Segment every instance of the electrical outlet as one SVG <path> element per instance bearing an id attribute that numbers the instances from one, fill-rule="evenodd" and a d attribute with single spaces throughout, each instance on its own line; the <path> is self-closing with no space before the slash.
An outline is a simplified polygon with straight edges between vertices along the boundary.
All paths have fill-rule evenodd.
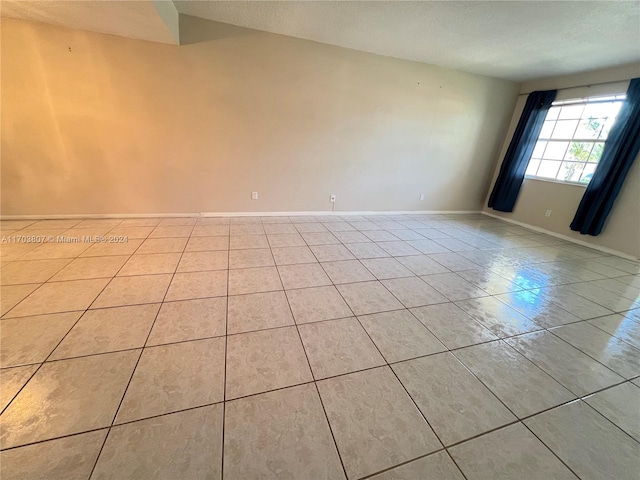
<path id="1" fill-rule="evenodd" d="M 425 194 L 423 193 L 421 193 L 419 199 L 420 201 L 424 201 L 425 197 Z"/>
<path id="2" fill-rule="evenodd" d="M 257 200 L 258 198 L 258 192 L 252 192 L 251 196 L 252 200 Z"/>
<path id="3" fill-rule="evenodd" d="M 335 194 L 331 194 L 330 197 L 330 201 L 331 203 L 335 203 L 336 201 L 336 196 Z"/>
<path id="4" fill-rule="evenodd" d="M 546 209 L 545 216 L 546 217 L 550 217 L 552 212 L 552 210 L 548 209 L 547 211 Z"/>

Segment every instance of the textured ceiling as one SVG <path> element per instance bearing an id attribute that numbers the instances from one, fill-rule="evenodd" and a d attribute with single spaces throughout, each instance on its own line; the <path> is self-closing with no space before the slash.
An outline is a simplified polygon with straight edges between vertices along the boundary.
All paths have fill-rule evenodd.
<path id="1" fill-rule="evenodd" d="M 428 63 L 470 72 L 518 81 L 590 70 L 640 61 L 640 1 L 280 1 L 146 0 L 109 1 L 23 0 L 0 0 L 0 8 L 3 16 L 152 41 L 176 44 L 178 36 L 178 12 L 221 22 L 399 58 Z"/>
<path id="2" fill-rule="evenodd" d="M 389 56 L 418 61 L 485 75 L 520 81 L 555 75 L 571 73 L 640 61 L 640 2 L 636 1 L 431 1 L 413 2 L 391 1 L 296 1 L 290 2 L 254 1 L 174 1 L 178 12 L 231 24 Z"/>
<path id="3" fill-rule="evenodd" d="M 2 16 L 25 20 L 45 23 L 83 30 L 163 43 L 177 44 L 179 36 L 178 31 L 178 15 L 171 1 L 149 0 L 110 1 L 19 0 L 1 0 L 0 7 Z"/>

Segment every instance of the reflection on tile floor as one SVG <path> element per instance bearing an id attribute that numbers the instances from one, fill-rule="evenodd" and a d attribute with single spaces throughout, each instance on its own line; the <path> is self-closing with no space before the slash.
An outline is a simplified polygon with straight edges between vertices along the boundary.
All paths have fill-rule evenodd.
<path id="1" fill-rule="evenodd" d="M 476 214 L 462 215 L 415 215 L 51 220 L 3 221 L 1 250 L 0 389 L 0 476 L 3 480 L 37 478 L 298 479 L 451 479 L 524 478 L 638 479 L 640 464 L 640 264 Z M 79 241 L 30 243 L 37 236 Z M 90 236 L 107 238 L 94 244 L 81 240 Z"/>

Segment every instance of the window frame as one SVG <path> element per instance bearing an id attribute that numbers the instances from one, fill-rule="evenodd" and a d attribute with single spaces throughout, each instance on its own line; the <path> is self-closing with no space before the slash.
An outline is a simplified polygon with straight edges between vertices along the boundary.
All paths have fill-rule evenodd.
<path id="1" fill-rule="evenodd" d="M 623 102 L 626 98 L 626 93 L 605 93 L 603 94 L 586 97 L 570 98 L 554 101 L 550 109 L 554 107 L 559 107 L 576 105 L 582 105 L 584 109 L 586 106 L 600 103 Z M 584 120 L 592 117 L 582 117 L 584 110 L 582 111 L 576 125 L 571 138 L 562 138 L 552 139 L 553 132 L 549 134 L 548 138 L 545 137 L 542 141 L 551 142 L 568 142 L 568 149 L 573 142 L 582 143 L 593 143 L 592 150 L 594 146 L 600 143 L 604 147 L 609 134 L 605 140 L 589 138 L 575 138 L 581 125 Z M 562 164 L 566 162 L 567 151 L 565 150 L 562 160 L 557 160 L 559 164 L 558 172 L 554 178 L 535 175 L 525 173 L 525 179 L 530 180 L 572 185 L 585 188 L 590 184 L 591 179 L 587 182 L 582 182 L 578 180 L 565 180 L 556 178 L 562 168 Z M 527 163 L 527 171 L 532 160 L 536 160 L 542 162 L 544 158 L 533 158 L 533 152 Z M 595 163 L 587 161 L 578 161 L 574 162 L 584 166 Z M 558 115 L 554 120 L 554 130 L 560 118 L 561 112 Z M 539 163 L 535 173 L 538 173 L 540 166 Z M 609 132 L 615 123 L 615 122 L 609 126 Z M 605 127 L 606 120 L 600 127 L 601 128 Z M 540 141 L 540 134 L 535 144 Z M 547 122 L 548 112 L 544 122 Z"/>

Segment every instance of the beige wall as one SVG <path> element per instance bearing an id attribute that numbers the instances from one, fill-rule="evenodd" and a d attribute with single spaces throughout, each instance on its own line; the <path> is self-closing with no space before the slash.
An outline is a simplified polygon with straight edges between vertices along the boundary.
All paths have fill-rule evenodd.
<path id="1" fill-rule="evenodd" d="M 17 215 L 280 211 L 330 211 L 329 194 L 337 194 L 336 211 L 481 210 L 496 158 L 520 88 L 513 83 L 460 72 L 182 16 L 180 26 L 182 46 L 164 45 L 2 18 L 2 215 Z M 250 191 L 259 191 L 260 200 L 251 201 Z"/>
<path id="2" fill-rule="evenodd" d="M 531 179 L 525 179 L 513 213 L 497 212 L 485 206 L 485 211 L 519 222 L 548 230 L 592 245 L 615 250 L 636 258 L 640 258 L 640 160 L 636 160 L 629 173 L 602 233 L 596 237 L 580 234 L 571 230 L 569 226 L 574 216 L 586 187 Z M 640 63 L 604 70 L 600 70 L 584 74 L 552 78 L 523 84 L 521 92 L 559 88 L 557 99 L 578 98 L 616 93 L 625 93 L 630 79 L 640 75 Z M 521 95 L 518 100 L 494 174 L 495 179 L 516 125 L 520 117 L 527 95 Z M 608 83 L 584 88 L 585 84 L 607 82 Z M 550 217 L 544 217 L 547 209 L 553 210 Z"/>

